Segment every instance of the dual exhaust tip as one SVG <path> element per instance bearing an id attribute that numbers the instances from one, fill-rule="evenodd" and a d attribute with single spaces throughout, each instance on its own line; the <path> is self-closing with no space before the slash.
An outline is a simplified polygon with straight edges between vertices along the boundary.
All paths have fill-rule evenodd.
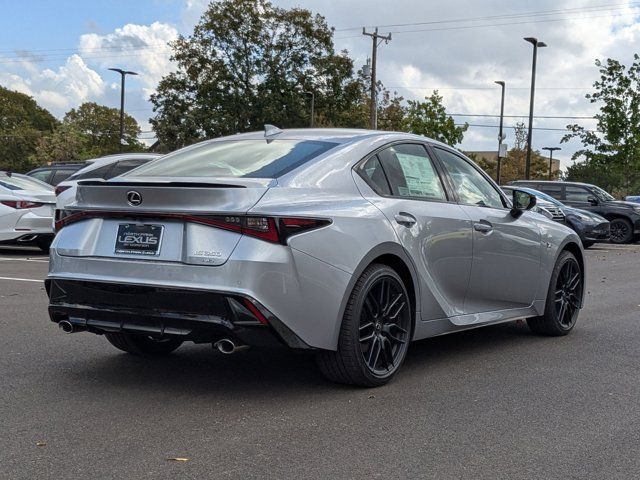
<path id="1" fill-rule="evenodd" d="M 248 345 L 241 344 L 237 344 L 232 340 L 227 338 L 223 338 L 214 343 L 213 347 L 223 354 L 229 355 L 249 348 Z M 58 323 L 59 328 L 65 333 L 69 334 L 84 330 L 82 327 L 75 326 L 70 322 L 66 320 L 63 320 Z"/>

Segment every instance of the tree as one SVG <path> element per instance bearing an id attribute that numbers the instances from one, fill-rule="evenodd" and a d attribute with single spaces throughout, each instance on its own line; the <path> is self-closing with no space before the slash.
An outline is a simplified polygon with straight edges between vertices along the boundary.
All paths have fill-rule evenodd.
<path id="1" fill-rule="evenodd" d="M 595 183 L 607 190 L 615 191 L 622 195 L 637 193 L 640 189 L 640 58 L 636 53 L 632 64 L 628 69 L 617 60 L 610 58 L 604 61 L 596 60 L 595 64 L 599 68 L 600 78 L 593 85 L 595 92 L 585 96 L 593 104 L 601 104 L 599 113 L 595 117 L 597 121 L 597 131 L 588 130 L 578 124 L 568 125 L 569 132 L 561 141 L 566 142 L 573 138 L 578 138 L 584 146 L 573 155 L 573 160 L 584 157 L 584 164 L 575 164 L 568 168 L 568 178 Z"/>
<path id="2" fill-rule="evenodd" d="M 157 116 L 150 120 L 160 141 L 168 148 L 177 148 L 205 138 L 261 129 L 266 122 L 284 127 L 307 127 L 310 122 L 309 92 L 315 93 L 316 121 L 317 126 L 342 126 L 358 120 L 361 101 L 362 84 L 353 74 L 353 62 L 345 52 L 335 53 L 333 45 L 333 33 L 323 17 L 301 8 L 286 9 L 275 7 L 266 0 L 224 0 L 211 3 L 189 37 L 180 36 L 172 45 L 173 57 L 179 68 L 163 78 L 151 99 Z"/>
<path id="3" fill-rule="evenodd" d="M 523 123 L 519 121 L 514 128 L 514 147 L 508 153 L 501 166 L 501 182 L 506 183 L 511 181 L 524 179 L 525 173 L 527 142 L 527 129 Z M 538 151 L 532 151 L 531 160 L 530 179 L 549 179 L 549 169 L 548 160 Z"/>
<path id="4" fill-rule="evenodd" d="M 51 132 L 59 122 L 46 110 L 36 104 L 35 100 L 27 95 L 0 87 L 0 170 L 9 170 L 19 172 L 27 171 L 36 166 L 37 162 L 29 157 L 34 153 L 36 142 L 42 135 Z"/>
<path id="5" fill-rule="evenodd" d="M 66 162 L 83 160 L 120 152 L 119 124 L 120 120 L 119 109 L 104 106 L 91 102 L 82 104 L 66 113 L 60 126 L 52 133 L 38 140 L 34 157 L 41 162 Z M 144 145 L 137 140 L 141 130 L 136 120 L 129 115 L 125 114 L 124 129 L 124 144 L 122 150 L 127 152 L 144 150 Z"/>
<path id="6" fill-rule="evenodd" d="M 462 142 L 464 134 L 468 128 L 468 123 L 461 126 L 456 126 L 452 117 L 446 115 L 446 110 L 442 102 L 443 99 L 436 89 L 430 97 L 425 97 L 425 102 L 408 100 L 408 106 L 404 123 L 404 130 L 416 134 L 426 136 L 450 145 L 454 146 Z"/>

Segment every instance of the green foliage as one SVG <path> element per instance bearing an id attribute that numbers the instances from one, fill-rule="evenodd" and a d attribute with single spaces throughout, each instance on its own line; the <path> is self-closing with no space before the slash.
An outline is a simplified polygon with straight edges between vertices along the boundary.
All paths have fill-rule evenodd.
<path id="1" fill-rule="evenodd" d="M 425 102 L 408 100 L 408 107 L 404 124 L 404 130 L 412 133 L 429 137 L 447 144 L 454 146 L 462 142 L 464 134 L 468 128 L 468 123 L 461 126 L 456 126 L 452 117 L 447 116 L 445 107 L 442 102 L 443 99 L 436 89 L 430 97 L 425 97 Z"/>
<path id="2" fill-rule="evenodd" d="M 45 134 L 51 132 L 59 122 L 45 109 L 37 105 L 36 101 L 27 95 L 0 87 L 0 170 L 9 170 L 19 172 L 26 172 L 37 165 L 29 158 L 35 151 L 36 142 Z"/>
<path id="3" fill-rule="evenodd" d="M 362 84 L 353 75 L 353 62 L 344 52 L 334 53 L 333 33 L 323 17 L 301 8 L 286 9 L 275 7 L 267 0 L 224 0 L 210 4 L 191 36 L 178 38 L 173 44 L 173 57 L 179 68 L 161 80 L 156 93 L 151 98 L 156 116 L 151 121 L 158 138 L 169 148 L 176 148 L 204 138 L 262 129 L 265 122 L 284 127 L 307 127 L 310 122 L 310 93 L 315 93 L 316 126 L 336 126 L 360 122 Z"/>
<path id="4" fill-rule="evenodd" d="M 54 132 L 38 140 L 33 158 L 41 163 L 78 161 L 120 152 L 119 130 L 120 120 L 119 109 L 106 107 L 89 101 L 66 113 L 62 123 Z M 139 126 L 134 118 L 125 113 L 124 126 L 124 145 L 121 151 L 142 151 L 145 147 L 137 139 L 141 131 Z"/>
<path id="5" fill-rule="evenodd" d="M 593 104 L 601 104 L 599 112 L 596 116 L 597 122 L 597 132 L 589 131 L 578 125 L 568 125 L 569 132 L 563 139 L 563 143 L 577 137 L 584 146 L 573 155 L 574 160 L 584 156 L 584 162 L 575 163 L 567 169 L 567 180 L 582 181 L 596 184 L 607 190 L 618 192 L 622 195 L 635 194 L 640 191 L 640 57 L 636 54 L 632 65 L 628 68 L 618 61 L 610 58 L 604 61 L 597 60 L 595 65 L 599 68 L 600 78 L 593 85 L 595 92 L 585 96 Z"/>

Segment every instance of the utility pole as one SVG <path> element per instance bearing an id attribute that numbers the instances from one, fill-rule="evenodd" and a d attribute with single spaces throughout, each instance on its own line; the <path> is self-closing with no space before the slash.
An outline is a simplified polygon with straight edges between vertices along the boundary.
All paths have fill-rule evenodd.
<path id="1" fill-rule="evenodd" d="M 501 102 L 500 119 L 498 141 L 499 139 L 499 146 L 497 160 L 497 166 L 496 181 L 499 186 L 501 182 L 501 164 L 503 156 L 502 147 L 505 137 L 503 133 L 504 110 L 505 98 L 505 81 L 495 81 L 495 83 L 501 86 Z"/>
<path id="2" fill-rule="evenodd" d="M 552 175 L 553 155 L 553 151 L 557 151 L 562 149 L 559 147 L 543 147 L 543 150 L 545 150 L 549 151 L 550 155 L 549 162 L 549 180 L 552 180 Z"/>
<path id="3" fill-rule="evenodd" d="M 536 78 L 537 56 L 538 48 L 547 47 L 547 44 L 533 37 L 528 37 L 523 39 L 533 45 L 532 73 L 531 82 L 530 102 L 529 119 L 529 124 L 527 140 L 527 145 L 525 169 L 525 179 L 529 181 L 530 175 L 532 144 L 532 131 L 533 125 L 534 103 Z"/>
<path id="4" fill-rule="evenodd" d="M 120 117 L 120 124 L 119 147 L 120 152 L 123 150 L 124 128 L 124 110 L 125 88 L 125 79 L 126 75 L 139 75 L 135 72 L 131 71 L 126 71 L 121 69 L 115 68 L 109 68 L 109 70 L 114 71 L 121 74 L 121 94 Z"/>
<path id="5" fill-rule="evenodd" d="M 387 36 L 379 35 L 378 32 L 378 28 L 376 27 L 373 33 L 366 32 L 366 28 L 363 27 L 363 35 L 372 37 L 372 52 L 371 75 L 371 89 L 370 120 L 370 127 L 373 131 L 377 129 L 377 100 L 376 81 L 377 83 L 376 75 L 377 53 L 377 48 L 383 40 L 387 43 L 391 40 L 391 32 Z"/>
<path id="6" fill-rule="evenodd" d="M 315 100 L 315 96 L 314 92 L 304 91 L 303 92 L 303 93 L 308 95 L 311 97 L 310 112 L 310 128 L 314 128 L 314 118 Z"/>

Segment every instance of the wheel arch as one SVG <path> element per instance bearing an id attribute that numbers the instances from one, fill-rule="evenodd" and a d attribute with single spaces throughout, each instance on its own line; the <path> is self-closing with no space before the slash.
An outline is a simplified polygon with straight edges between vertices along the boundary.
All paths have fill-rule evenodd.
<path id="1" fill-rule="evenodd" d="M 375 263 L 384 264 L 395 270 L 402 279 L 408 292 L 411 303 L 411 312 L 413 320 L 413 328 L 415 328 L 415 323 L 417 315 L 420 310 L 420 290 L 416 268 L 409 256 L 401 245 L 391 242 L 385 242 L 374 247 L 363 257 L 354 271 L 346 289 L 339 310 L 339 317 L 333 335 L 333 344 L 337 346 L 338 338 L 346 307 L 350 296 L 356 283 L 366 268 Z"/>

